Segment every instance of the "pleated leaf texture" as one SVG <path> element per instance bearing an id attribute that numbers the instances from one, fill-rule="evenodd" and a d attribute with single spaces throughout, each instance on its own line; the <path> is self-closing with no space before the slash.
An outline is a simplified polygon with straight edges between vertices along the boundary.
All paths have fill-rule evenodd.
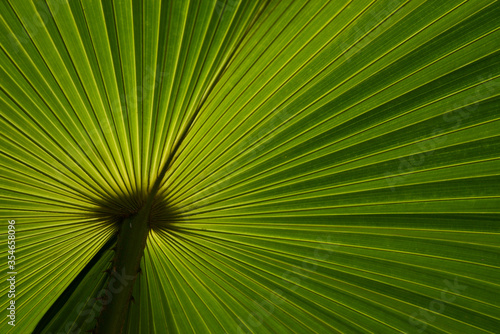
<path id="1" fill-rule="evenodd" d="M 500 326 L 500 4 L 496 1 L 386 0 L 378 1 L 206 0 L 0 0 L 0 202 L 2 271 L 0 333 L 82 333 L 92 331 L 114 292 L 107 290 L 119 231 L 154 197 L 147 221 L 148 235 L 121 333 L 498 333 Z M 16 220 L 16 326 L 8 323 L 7 221 Z"/>

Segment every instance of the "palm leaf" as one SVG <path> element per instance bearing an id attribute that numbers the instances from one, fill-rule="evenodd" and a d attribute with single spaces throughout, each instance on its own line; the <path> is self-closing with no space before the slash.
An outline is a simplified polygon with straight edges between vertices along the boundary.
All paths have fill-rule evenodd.
<path id="1" fill-rule="evenodd" d="M 8 0 L 0 1 L 0 131 L 0 191 L 3 249 L 7 250 L 7 221 L 16 220 L 16 313 L 15 328 L 4 315 L 0 327 L 1 333 L 82 333 L 106 322 L 102 306 L 113 306 L 112 273 L 122 244 L 131 251 L 135 232 L 125 233 L 127 226 L 148 226 L 139 274 L 135 280 L 123 275 L 120 288 L 131 289 L 134 300 L 126 303 L 122 333 L 495 333 L 500 325 L 499 311 L 500 105 L 500 7 L 497 1 L 254 1 L 218 0 L 178 1 L 132 0 L 126 1 Z M 8 284 L 3 284 L 0 306 L 7 314 Z M 12 275 L 2 271 L 2 282 Z"/>

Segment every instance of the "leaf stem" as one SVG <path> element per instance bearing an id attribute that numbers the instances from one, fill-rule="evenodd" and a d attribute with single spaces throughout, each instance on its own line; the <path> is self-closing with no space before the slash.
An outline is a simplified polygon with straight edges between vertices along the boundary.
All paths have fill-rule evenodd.
<path id="1" fill-rule="evenodd" d="M 117 242 L 115 255 L 110 273 L 110 279 L 108 284 L 108 288 L 103 301 L 103 309 L 98 319 L 97 323 L 96 332 L 110 334 L 121 333 L 126 317 L 132 296 L 133 287 L 139 271 L 141 260 L 149 231 L 149 216 L 151 205 L 146 205 L 135 215 L 124 220 L 120 228 Z"/>

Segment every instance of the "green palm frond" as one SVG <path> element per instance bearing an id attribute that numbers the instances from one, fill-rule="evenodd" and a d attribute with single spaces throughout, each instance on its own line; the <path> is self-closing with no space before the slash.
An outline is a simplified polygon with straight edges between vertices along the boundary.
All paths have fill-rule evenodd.
<path id="1" fill-rule="evenodd" d="M 500 47 L 500 4 L 490 0 L 451 1 L 415 0 L 352 1 L 232 0 L 115 0 L 1 0 L 0 7 L 0 207 L 2 251 L 3 255 L 0 333 L 83 333 L 96 328 L 99 333 L 493 333 L 500 328 Z M 8 277 L 16 270 L 15 325 L 9 324 Z M 15 269 L 7 268 L 8 226 L 15 219 Z M 135 273 L 134 255 L 141 272 Z M 123 319 L 117 326 L 112 318 Z"/>

